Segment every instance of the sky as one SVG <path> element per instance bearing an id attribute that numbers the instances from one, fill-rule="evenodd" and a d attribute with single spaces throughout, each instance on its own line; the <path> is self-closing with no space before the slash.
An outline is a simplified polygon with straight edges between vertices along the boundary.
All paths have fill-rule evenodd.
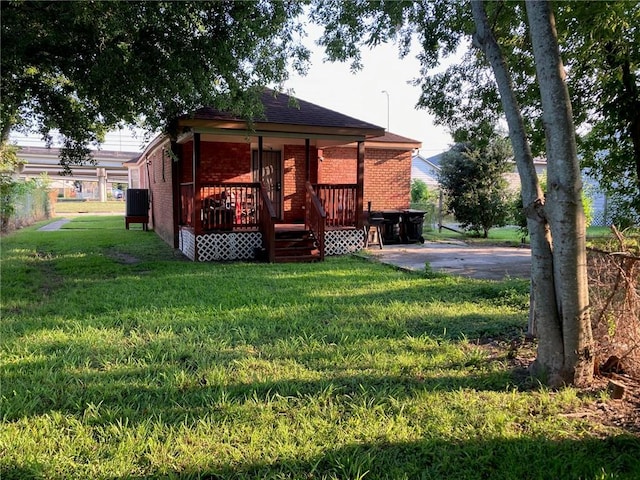
<path id="1" fill-rule="evenodd" d="M 296 97 L 362 120 L 387 128 L 387 119 L 389 131 L 422 142 L 421 153 L 430 156 L 447 150 L 452 139 L 444 127 L 434 125 L 433 117 L 426 110 L 414 108 L 420 97 L 420 88 L 411 85 L 410 81 L 418 77 L 420 72 L 420 63 L 415 57 L 417 53 L 416 47 L 403 59 L 399 59 L 397 46 L 390 44 L 383 44 L 372 50 L 362 50 L 363 69 L 354 73 L 350 72 L 350 63 L 324 62 L 324 52 L 313 44 L 314 39 L 310 37 L 306 44 L 312 49 L 311 66 L 306 76 L 294 76 L 284 85 L 288 88 L 293 88 Z"/>
<path id="2" fill-rule="evenodd" d="M 294 95 L 298 98 L 385 128 L 396 134 L 422 142 L 421 154 L 428 157 L 447 150 L 452 140 L 445 128 L 434 125 L 433 117 L 426 111 L 414 108 L 420 97 L 420 88 L 410 85 L 410 81 L 419 76 L 420 68 L 415 49 L 403 59 L 399 59 L 397 46 L 390 44 L 381 45 L 372 50 L 362 50 L 363 69 L 355 73 L 351 73 L 349 64 L 325 62 L 322 50 L 314 44 L 316 32 L 311 31 L 305 42 L 312 51 L 310 68 L 306 76 L 293 75 L 285 84 L 285 89 L 293 89 Z M 140 151 L 145 147 L 141 136 L 133 139 L 126 129 L 108 134 L 103 150 Z M 22 135 L 11 135 L 18 144 L 25 146 L 44 145 L 37 137 L 26 137 Z"/>

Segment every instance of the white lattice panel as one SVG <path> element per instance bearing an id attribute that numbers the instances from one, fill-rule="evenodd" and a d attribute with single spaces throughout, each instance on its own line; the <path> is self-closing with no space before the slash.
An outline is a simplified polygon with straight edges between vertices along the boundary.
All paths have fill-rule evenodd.
<path id="1" fill-rule="evenodd" d="M 330 230 L 325 232 L 325 255 L 342 255 L 355 252 L 364 248 L 365 242 L 365 232 L 361 229 L 352 229 L 348 230 Z"/>
<path id="2" fill-rule="evenodd" d="M 195 235 L 189 230 L 185 229 L 181 229 L 179 237 L 179 249 L 185 256 L 191 260 L 195 260 Z"/>
<path id="3" fill-rule="evenodd" d="M 217 233 L 201 235 L 197 237 L 198 253 L 198 261 L 218 261 L 255 259 L 255 250 L 262 247 L 262 234 L 259 232 L 234 232 L 232 233 Z"/>

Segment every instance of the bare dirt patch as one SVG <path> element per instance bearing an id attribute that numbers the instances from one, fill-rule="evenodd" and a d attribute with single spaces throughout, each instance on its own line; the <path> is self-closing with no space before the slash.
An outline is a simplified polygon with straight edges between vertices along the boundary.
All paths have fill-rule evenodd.
<path id="1" fill-rule="evenodd" d="M 132 255 L 123 252 L 109 251 L 107 254 L 108 257 L 114 260 L 119 263 L 126 265 L 132 265 L 140 263 L 141 261 L 140 259 Z"/>

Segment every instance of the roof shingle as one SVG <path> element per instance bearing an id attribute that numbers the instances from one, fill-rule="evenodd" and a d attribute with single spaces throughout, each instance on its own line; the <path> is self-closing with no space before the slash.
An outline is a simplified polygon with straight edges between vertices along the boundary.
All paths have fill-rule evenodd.
<path id="1" fill-rule="evenodd" d="M 340 113 L 285 94 L 266 89 L 263 93 L 261 98 L 264 108 L 264 119 L 255 119 L 256 123 L 273 123 L 280 124 L 362 129 L 375 129 L 384 130 L 384 128 Z M 210 107 L 205 107 L 198 110 L 190 117 L 199 120 L 210 120 L 243 121 L 243 119 L 227 112 L 223 112 Z"/>

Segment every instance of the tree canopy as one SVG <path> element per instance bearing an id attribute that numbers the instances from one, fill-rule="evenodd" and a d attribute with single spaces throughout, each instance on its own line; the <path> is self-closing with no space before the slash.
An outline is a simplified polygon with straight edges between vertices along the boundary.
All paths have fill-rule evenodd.
<path id="1" fill-rule="evenodd" d="M 586 2 L 558 3 L 558 28 L 563 34 L 562 43 L 566 57 L 571 60 L 569 64 L 569 85 L 573 92 L 572 103 L 581 108 L 581 126 L 583 130 L 578 147 L 582 157 L 582 164 L 599 185 L 620 203 L 618 218 L 613 219 L 617 223 L 624 219 L 640 224 L 640 2 L 607 1 L 603 2 Z"/>
<path id="2" fill-rule="evenodd" d="M 559 46 L 568 73 L 566 78 L 573 110 L 573 119 L 579 134 L 578 151 L 586 170 L 609 193 L 621 198 L 625 211 L 640 222 L 640 27 L 640 2 L 616 1 L 587 1 L 559 2 L 555 9 Z M 449 127 L 456 141 L 466 141 L 474 137 L 490 135 L 504 118 L 500 98 L 488 59 L 471 44 L 475 28 L 468 3 L 445 0 L 425 2 L 388 2 L 376 3 L 359 0 L 344 2 L 318 0 L 315 4 L 315 18 L 327 26 L 322 41 L 330 58 L 342 61 L 351 59 L 355 69 L 360 66 L 359 48 L 373 46 L 381 42 L 393 40 L 399 44 L 399 55 L 407 55 L 410 42 L 417 42 L 423 47 L 419 55 L 423 69 L 412 81 L 423 89 L 418 105 L 431 111 L 439 123 Z M 486 2 L 487 16 L 506 63 L 515 67 L 511 70 L 513 91 L 520 106 L 533 155 L 545 155 L 546 148 L 540 93 L 536 79 L 535 64 L 524 4 L 520 2 Z M 457 51 L 461 59 L 444 68 L 434 70 L 444 58 Z"/>
<path id="3" fill-rule="evenodd" d="M 259 93 L 266 84 L 282 85 L 291 68 L 304 72 L 309 54 L 299 41 L 301 4 L 294 1 L 263 0 L 258 2 L 215 1 L 181 2 L 109 2 L 52 2 L 11 1 L 1 2 L 1 66 L 2 72 L 0 122 L 3 142 L 12 128 L 38 132 L 48 139 L 52 129 L 58 129 L 64 140 L 63 160 L 67 165 L 84 161 L 89 143 L 99 143 L 108 129 L 120 124 L 138 124 L 150 129 L 169 128 L 171 119 L 205 105 L 211 105 L 250 118 L 260 116 Z"/>

